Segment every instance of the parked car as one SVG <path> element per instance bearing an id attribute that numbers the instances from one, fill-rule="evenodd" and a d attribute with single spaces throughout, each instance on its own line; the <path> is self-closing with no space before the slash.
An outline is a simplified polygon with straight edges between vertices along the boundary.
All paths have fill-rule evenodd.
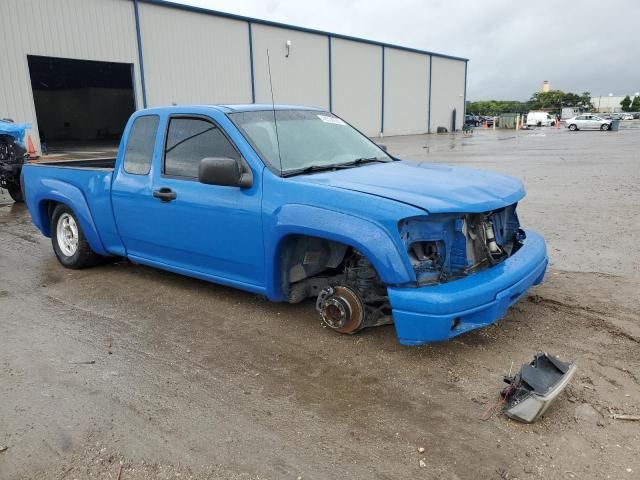
<path id="1" fill-rule="evenodd" d="M 397 160 L 334 114 L 306 107 L 251 105 L 228 106 L 179 106 L 147 109 L 134 113 L 126 126 L 116 159 L 77 162 L 26 164 L 22 171 L 27 206 L 36 227 L 51 240 L 57 260 L 68 269 L 92 266 L 103 256 L 125 257 L 131 261 L 250 291 L 276 301 L 298 303 L 311 296 L 324 324 L 337 332 L 350 334 L 367 327 L 393 323 L 401 344 L 412 345 L 446 339 L 495 322 L 534 285 L 541 283 L 548 263 L 544 239 L 534 231 L 521 229 L 515 209 L 525 194 L 522 182 L 511 177 L 467 168 Z"/>
<path id="2" fill-rule="evenodd" d="M 532 127 L 539 126 L 537 127 L 546 126 L 555 126 L 556 118 L 552 116 L 547 112 L 541 111 L 530 111 L 527 115 L 526 124 L 528 127 Z"/>
<path id="3" fill-rule="evenodd" d="M 465 124 L 476 127 L 480 126 L 482 122 L 482 118 L 479 116 L 471 114 L 467 114 L 469 115 L 465 115 Z"/>
<path id="4" fill-rule="evenodd" d="M 11 197 L 16 202 L 23 202 L 23 197 L 20 185 L 20 175 L 26 152 L 25 146 L 23 142 L 24 135 L 26 130 L 29 126 L 28 124 L 17 124 L 7 118 L 0 121 L 0 188 L 6 189 Z"/>
<path id="5" fill-rule="evenodd" d="M 494 121 L 495 118 L 496 127 L 500 126 L 499 125 L 499 119 L 496 115 L 496 117 L 488 116 L 482 116 L 482 122 L 486 123 L 487 127 L 493 127 Z"/>
<path id="6" fill-rule="evenodd" d="M 632 114 L 634 119 L 640 119 L 640 112 L 636 112 L 638 113 L 634 113 Z"/>
<path id="7" fill-rule="evenodd" d="M 612 120 L 608 120 L 596 115 L 590 114 L 584 114 L 566 120 L 566 125 L 568 129 L 572 131 L 581 130 L 592 129 L 609 130 L 611 127 Z"/>
<path id="8" fill-rule="evenodd" d="M 634 116 L 630 113 L 624 113 L 620 115 L 621 118 L 619 119 L 624 120 L 633 120 L 634 118 Z"/>

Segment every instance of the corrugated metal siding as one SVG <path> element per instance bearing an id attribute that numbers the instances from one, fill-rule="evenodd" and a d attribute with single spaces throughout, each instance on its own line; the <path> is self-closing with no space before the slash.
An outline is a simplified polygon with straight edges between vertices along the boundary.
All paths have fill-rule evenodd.
<path id="1" fill-rule="evenodd" d="M 257 103 L 271 103 L 271 96 L 267 64 L 267 48 L 269 52 L 274 97 L 275 103 L 299 104 L 329 109 L 328 60 L 328 38 L 324 36 L 257 24 L 252 24 L 255 87 Z M 286 40 L 291 40 L 290 56 L 286 57 Z"/>
<path id="2" fill-rule="evenodd" d="M 251 93 L 248 28 L 247 22 L 228 19 L 140 2 L 139 9 L 148 106 L 179 104 L 242 103 L 251 102 Z"/>
<path id="3" fill-rule="evenodd" d="M 434 133 L 439 126 L 446 127 L 450 132 L 452 120 L 452 112 L 455 107 L 456 110 L 456 129 L 461 129 L 464 121 L 465 64 L 464 61 L 446 59 L 433 56 L 432 67 L 431 129 Z"/>
<path id="4" fill-rule="evenodd" d="M 395 135 L 420 134 L 427 133 L 429 72 L 429 56 L 386 47 L 385 51 L 384 110 L 384 135 Z"/>
<path id="5" fill-rule="evenodd" d="M 27 54 L 80 59 L 119 62 L 135 64 L 137 104 L 142 106 L 137 59 L 137 50 L 133 3 L 129 0 L 62 0 L 52 1 L 30 0 L 0 0 L 0 17 L 2 24 L 0 31 L 0 43 L 3 47 L 0 74 L 0 116 L 33 124 L 34 143 L 38 144 L 37 125 L 27 59 Z"/>
<path id="6" fill-rule="evenodd" d="M 332 38 L 332 89 L 333 111 L 367 135 L 373 136 L 379 134 L 381 125 L 382 93 L 382 47 L 350 41 Z"/>

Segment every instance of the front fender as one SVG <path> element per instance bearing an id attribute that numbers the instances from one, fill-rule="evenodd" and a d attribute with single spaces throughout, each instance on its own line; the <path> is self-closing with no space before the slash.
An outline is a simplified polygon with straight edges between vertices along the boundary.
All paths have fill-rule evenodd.
<path id="1" fill-rule="evenodd" d="M 267 296 L 274 301 L 284 301 L 281 285 L 282 272 L 280 270 L 279 256 L 281 247 L 286 237 L 292 235 L 306 235 L 339 242 L 350 246 L 360 251 L 374 266 L 380 278 L 385 284 L 400 285 L 413 281 L 415 278 L 401 254 L 397 245 L 384 227 L 369 220 L 335 211 L 307 205 L 295 204 L 287 204 L 274 213 L 271 224 L 265 221 L 265 248 L 266 258 L 272 260 L 267 262 Z"/>
<path id="2" fill-rule="evenodd" d="M 44 178 L 40 180 L 40 187 L 36 188 L 31 187 L 27 191 L 27 196 L 32 191 L 36 191 L 33 198 L 27 199 L 27 204 L 37 206 L 32 213 L 33 222 L 45 236 L 50 237 L 51 235 L 47 206 L 49 202 L 56 202 L 64 204 L 72 209 L 78 220 L 85 236 L 92 250 L 97 253 L 103 255 L 110 255 L 104 247 L 99 235 L 88 205 L 85 198 L 80 189 L 68 183 L 55 179 Z"/>

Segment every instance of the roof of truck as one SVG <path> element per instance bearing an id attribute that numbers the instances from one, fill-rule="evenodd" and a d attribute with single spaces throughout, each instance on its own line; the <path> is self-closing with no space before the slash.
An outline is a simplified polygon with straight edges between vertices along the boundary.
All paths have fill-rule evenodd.
<path id="1" fill-rule="evenodd" d="M 324 111 L 324 110 L 316 107 L 296 105 L 278 104 L 239 104 L 211 105 L 196 104 L 192 105 L 177 105 L 161 107 L 153 107 L 144 110 L 149 111 L 157 111 L 174 112 L 191 107 L 199 109 L 213 109 L 225 113 L 257 111 L 276 110 L 305 110 Z"/>

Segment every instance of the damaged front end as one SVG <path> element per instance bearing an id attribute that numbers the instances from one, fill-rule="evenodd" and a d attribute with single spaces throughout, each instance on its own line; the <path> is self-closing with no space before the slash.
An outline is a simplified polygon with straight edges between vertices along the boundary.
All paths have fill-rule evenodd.
<path id="1" fill-rule="evenodd" d="M 438 214 L 422 217 L 415 217 L 402 220 L 399 225 L 400 236 L 406 248 L 415 273 L 418 286 L 437 284 L 460 278 L 495 265 L 514 254 L 521 246 L 526 234 L 521 230 L 516 211 L 517 203 L 500 209 L 482 213 L 454 214 Z"/>
<path id="2" fill-rule="evenodd" d="M 452 214 L 437 214 L 403 219 L 398 225 L 400 238 L 415 274 L 415 283 L 393 288 L 383 283 L 369 259 L 357 250 L 339 243 L 317 238 L 302 236 L 291 237 L 283 249 L 283 289 L 290 303 L 297 303 L 308 297 L 316 297 L 316 307 L 324 324 L 337 332 L 351 334 L 368 327 L 393 323 L 399 311 L 393 310 L 389 295 L 389 289 L 396 291 L 400 288 L 410 295 L 423 287 L 428 290 L 453 280 L 467 277 L 505 261 L 522 247 L 526 233 L 521 229 L 516 212 L 516 203 L 502 208 L 482 213 Z M 451 320 L 441 317 L 429 321 L 420 335 L 428 341 L 446 338 L 480 326 L 485 317 L 481 313 L 469 316 L 455 314 Z M 519 291 L 500 304 L 507 306 L 523 293 Z M 485 316 L 500 316 L 500 308 L 493 308 Z"/>

